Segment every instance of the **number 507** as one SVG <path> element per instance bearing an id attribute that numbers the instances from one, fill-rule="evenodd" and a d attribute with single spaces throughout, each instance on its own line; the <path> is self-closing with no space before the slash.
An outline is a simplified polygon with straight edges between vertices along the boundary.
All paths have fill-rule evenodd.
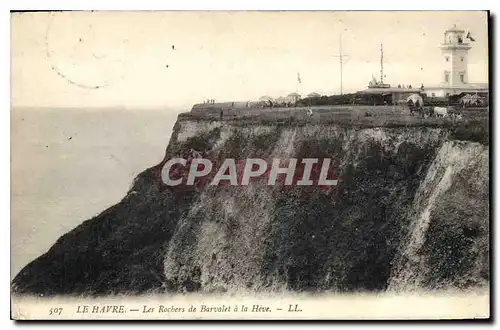
<path id="1" fill-rule="evenodd" d="M 63 308 L 51 308 L 49 312 L 49 315 L 61 315 L 61 314 L 63 310 Z"/>

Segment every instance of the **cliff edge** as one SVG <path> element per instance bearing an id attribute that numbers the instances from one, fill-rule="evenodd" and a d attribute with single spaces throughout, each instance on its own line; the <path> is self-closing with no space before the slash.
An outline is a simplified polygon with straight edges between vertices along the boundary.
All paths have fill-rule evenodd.
<path id="1" fill-rule="evenodd" d="M 127 195 L 118 203 L 64 235 L 44 254 L 24 267 L 12 282 L 13 294 L 80 295 L 134 294 L 195 291 L 212 292 L 247 290 L 335 291 L 344 292 L 455 288 L 459 289 L 489 285 L 489 156 L 487 123 L 480 123 L 482 134 L 472 124 L 440 125 L 358 125 L 293 119 L 273 120 L 240 119 L 220 121 L 186 114 L 179 116 L 163 162 L 139 174 Z M 217 164 L 228 158 L 247 159 L 331 158 L 336 160 L 334 171 L 339 184 L 323 190 L 313 186 L 272 186 L 255 183 L 247 186 L 205 185 L 186 190 L 166 186 L 161 178 L 162 167 L 168 159 L 186 156 L 194 150 Z"/>

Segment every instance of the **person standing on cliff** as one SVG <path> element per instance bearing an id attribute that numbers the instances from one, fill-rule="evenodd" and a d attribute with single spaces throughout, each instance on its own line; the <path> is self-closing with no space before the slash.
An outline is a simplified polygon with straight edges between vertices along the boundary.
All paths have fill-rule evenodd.
<path id="1" fill-rule="evenodd" d="M 221 109 L 220 112 L 220 120 L 223 120 L 223 109 Z"/>

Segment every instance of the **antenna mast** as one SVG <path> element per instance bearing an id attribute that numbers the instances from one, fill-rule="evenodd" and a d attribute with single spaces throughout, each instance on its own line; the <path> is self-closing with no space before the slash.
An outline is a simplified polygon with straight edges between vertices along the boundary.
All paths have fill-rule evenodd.
<path id="1" fill-rule="evenodd" d="M 338 55 L 334 55 L 334 57 L 339 57 L 340 67 L 340 95 L 343 95 L 343 69 L 344 59 L 347 59 L 348 55 L 343 54 L 342 51 L 342 34 L 340 34 L 339 43 L 339 53 Z"/>
<path id="2" fill-rule="evenodd" d="M 383 45 L 381 42 L 381 49 L 380 47 L 381 55 L 380 62 L 381 66 L 380 75 L 380 83 L 383 84 Z"/>

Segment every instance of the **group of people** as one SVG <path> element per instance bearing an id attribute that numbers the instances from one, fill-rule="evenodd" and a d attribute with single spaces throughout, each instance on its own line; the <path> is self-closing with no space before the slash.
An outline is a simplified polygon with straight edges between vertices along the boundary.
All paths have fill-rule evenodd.
<path id="1" fill-rule="evenodd" d="M 396 87 L 401 88 L 405 88 L 412 89 L 412 85 L 410 84 L 406 85 L 406 86 L 403 84 L 398 84 L 398 86 Z M 420 90 L 424 90 L 424 87 L 423 82 L 420 87 Z"/>
<path id="2" fill-rule="evenodd" d="M 259 108 L 288 108 L 295 107 L 297 106 L 297 102 L 286 101 L 274 100 L 263 100 L 253 104 L 252 103 L 252 107 Z"/>

